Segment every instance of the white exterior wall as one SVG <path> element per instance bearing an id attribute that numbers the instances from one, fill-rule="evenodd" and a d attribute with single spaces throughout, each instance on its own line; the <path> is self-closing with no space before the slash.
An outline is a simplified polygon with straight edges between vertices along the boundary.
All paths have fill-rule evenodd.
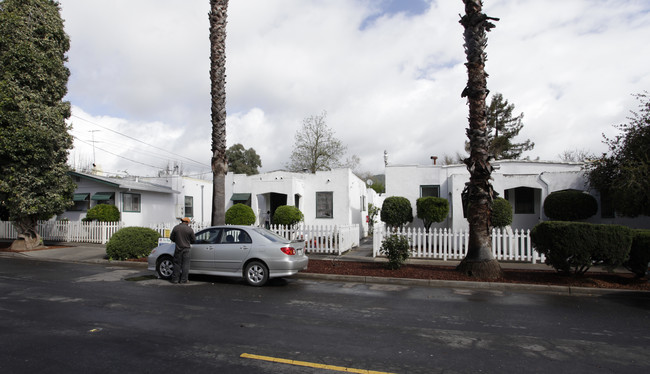
<path id="1" fill-rule="evenodd" d="M 121 212 L 121 220 L 127 226 L 147 226 L 152 223 L 171 222 L 175 219 L 170 207 L 174 197 L 170 194 L 141 191 L 117 192 L 115 196 L 116 199 L 115 204 Z M 140 194 L 141 201 L 140 212 L 125 212 L 124 209 L 122 195 L 126 193 Z"/>

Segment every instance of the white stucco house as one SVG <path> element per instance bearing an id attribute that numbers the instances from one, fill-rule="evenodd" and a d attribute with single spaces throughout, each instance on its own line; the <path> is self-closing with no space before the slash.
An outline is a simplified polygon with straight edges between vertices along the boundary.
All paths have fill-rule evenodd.
<path id="1" fill-rule="evenodd" d="M 492 174 L 492 184 L 499 197 L 507 199 L 514 207 L 512 229 L 531 229 L 538 223 L 548 219 L 543 212 L 543 200 L 552 192 L 568 189 L 572 189 L 589 192 L 599 201 L 599 212 L 586 222 L 623 224 L 631 227 L 644 228 L 650 227 L 650 217 L 628 218 L 617 216 L 603 208 L 597 191 L 589 191 L 582 163 L 517 160 L 492 161 L 495 170 Z M 431 227 L 448 228 L 455 231 L 469 228 L 463 212 L 462 192 L 469 179 L 469 173 L 464 165 L 390 165 L 385 167 L 386 177 L 386 196 L 400 196 L 408 198 L 412 205 L 414 217 L 411 227 L 423 227 L 422 221 L 416 217 L 416 199 L 425 196 L 434 196 L 446 198 L 450 204 L 450 212 L 446 220 Z"/>

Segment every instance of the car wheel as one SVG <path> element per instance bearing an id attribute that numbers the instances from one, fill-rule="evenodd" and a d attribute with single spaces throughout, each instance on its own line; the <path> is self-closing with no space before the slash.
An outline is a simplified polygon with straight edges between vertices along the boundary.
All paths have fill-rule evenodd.
<path id="1" fill-rule="evenodd" d="M 159 278 L 167 280 L 171 279 L 173 272 L 173 268 L 174 266 L 173 261 L 173 257 L 165 255 L 160 257 L 157 261 L 156 266 L 156 271 Z"/>
<path id="2" fill-rule="evenodd" d="M 263 286 L 267 282 L 269 275 L 268 269 L 264 263 L 257 261 L 251 261 L 246 267 L 244 272 L 244 276 L 248 284 L 252 286 Z"/>

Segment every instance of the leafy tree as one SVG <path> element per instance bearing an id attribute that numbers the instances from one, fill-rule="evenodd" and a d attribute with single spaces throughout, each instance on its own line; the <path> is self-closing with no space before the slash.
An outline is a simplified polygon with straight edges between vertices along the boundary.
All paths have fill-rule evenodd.
<path id="1" fill-rule="evenodd" d="M 337 167 L 349 166 L 340 161 L 347 149 L 340 140 L 335 138 L 333 130 L 328 127 L 325 120 L 326 116 L 326 111 L 321 114 L 309 116 L 303 120 L 303 124 L 300 130 L 296 132 L 293 149 L 291 156 L 291 162 L 286 166 L 293 171 L 300 171 L 307 170 L 312 173 L 319 171 L 330 170 Z"/>
<path id="2" fill-rule="evenodd" d="M 502 228 L 511 225 L 513 220 L 513 209 L 511 203 L 507 200 L 503 198 L 495 198 L 492 204 L 492 225 L 495 227 Z"/>
<path id="3" fill-rule="evenodd" d="M 489 149 L 490 139 L 488 135 L 485 100 L 488 94 L 485 69 L 487 37 L 486 32 L 493 28 L 492 19 L 482 12 L 482 0 L 464 0 L 465 6 L 465 13 L 460 22 L 464 26 L 465 52 L 467 57 L 468 83 L 460 96 L 467 97 L 469 108 L 469 127 L 466 132 L 469 139 L 469 146 L 470 156 L 464 160 L 470 174 L 470 180 L 466 185 L 463 195 L 467 197 L 469 230 L 469 239 L 466 257 L 462 260 L 456 269 L 466 274 L 478 278 L 491 279 L 498 278 L 501 274 L 501 269 L 499 264 L 492 254 L 491 235 L 491 209 L 490 204 L 495 196 L 490 180 L 493 168 L 490 163 L 490 154 Z"/>
<path id="4" fill-rule="evenodd" d="M 228 168 L 226 154 L 226 95 L 225 82 L 226 56 L 225 52 L 226 42 L 226 31 L 228 0 L 210 0 L 210 10 L 209 14 L 211 51 L 210 55 L 211 103 L 212 141 L 211 149 L 212 153 L 211 164 L 213 176 L 213 197 L 211 221 L 212 225 L 225 224 L 225 178 Z"/>
<path id="5" fill-rule="evenodd" d="M 279 206 L 275 211 L 273 215 L 272 222 L 273 224 L 286 225 L 292 226 L 304 220 L 304 215 L 297 207 L 293 206 L 283 205 L 285 206 Z"/>
<path id="6" fill-rule="evenodd" d="M 21 242 L 29 249 L 39 245 L 41 241 L 36 229 L 38 220 L 48 219 L 72 205 L 72 196 L 75 186 L 68 174 L 67 157 L 72 145 L 72 139 L 65 121 L 71 114 L 70 103 L 62 100 L 66 94 L 69 71 L 64 64 L 67 60 L 66 54 L 70 45 L 69 39 L 64 30 L 58 3 L 51 0 L 5 0 L 0 2 L 0 191 L 3 208 L 17 228 Z"/>
<path id="7" fill-rule="evenodd" d="M 121 214 L 119 210 L 116 206 L 107 204 L 99 204 L 88 210 L 86 216 L 82 221 L 89 222 L 89 221 L 110 222 L 119 222 Z"/>
<path id="8" fill-rule="evenodd" d="M 442 222 L 447 216 L 449 212 L 449 204 L 447 199 L 431 196 L 426 197 L 417 198 L 416 207 L 417 217 L 422 220 L 427 231 L 429 231 L 431 225 L 435 222 Z"/>
<path id="9" fill-rule="evenodd" d="M 226 154 L 228 162 L 228 168 L 232 173 L 251 175 L 259 174 L 258 167 L 262 166 L 261 160 L 259 156 L 253 148 L 245 149 L 243 145 L 238 143 L 227 149 Z"/>
<path id="10" fill-rule="evenodd" d="M 406 224 L 412 222 L 413 217 L 411 204 L 407 198 L 398 196 L 392 196 L 385 199 L 382 205 L 380 216 L 381 221 L 385 222 L 389 226 L 396 228 Z"/>
<path id="11" fill-rule="evenodd" d="M 255 223 L 256 217 L 252 208 L 244 204 L 239 203 L 235 204 L 228 209 L 225 214 L 225 223 L 231 225 L 252 225 Z"/>
<path id="12" fill-rule="evenodd" d="M 616 212 L 624 216 L 635 217 L 641 215 L 650 216 L 650 98 L 647 92 L 635 95 L 640 102 L 638 112 L 631 111 L 631 117 L 628 117 L 629 123 L 616 126 L 622 133 L 611 139 L 603 135 L 604 141 L 609 146 L 609 155 L 605 154 L 599 159 L 589 165 L 588 177 L 590 185 L 599 191 L 603 197 L 610 198 Z"/>

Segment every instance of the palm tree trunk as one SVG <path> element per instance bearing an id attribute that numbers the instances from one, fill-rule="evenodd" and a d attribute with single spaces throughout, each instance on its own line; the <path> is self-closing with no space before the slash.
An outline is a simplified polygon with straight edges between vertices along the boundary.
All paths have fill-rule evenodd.
<path id="1" fill-rule="evenodd" d="M 226 146 L 226 101 L 225 78 L 225 49 L 228 0 L 210 0 L 211 9 L 209 15 L 210 24 L 211 64 L 210 72 L 211 84 L 211 111 L 212 133 L 212 156 L 211 163 L 213 175 L 213 195 L 211 225 L 225 224 L 225 178 L 227 171 Z"/>
<path id="2" fill-rule="evenodd" d="M 461 96 L 468 98 L 469 110 L 469 126 L 467 130 L 470 146 L 470 157 L 464 160 L 470 174 L 470 179 L 465 188 L 465 193 L 468 200 L 469 241 L 467 255 L 458 266 L 457 270 L 478 278 L 493 279 L 501 276 L 501 267 L 492 254 L 491 237 L 491 206 L 494 196 L 494 192 L 490 182 L 491 173 L 493 169 L 490 163 L 485 100 L 489 92 L 487 88 L 487 75 L 484 68 L 486 59 L 485 47 L 487 43 L 486 32 L 495 26 L 488 20 L 493 19 L 482 13 L 482 0 L 464 0 L 466 15 L 461 18 L 460 23 L 464 26 L 465 52 L 467 57 L 468 83 Z"/>

